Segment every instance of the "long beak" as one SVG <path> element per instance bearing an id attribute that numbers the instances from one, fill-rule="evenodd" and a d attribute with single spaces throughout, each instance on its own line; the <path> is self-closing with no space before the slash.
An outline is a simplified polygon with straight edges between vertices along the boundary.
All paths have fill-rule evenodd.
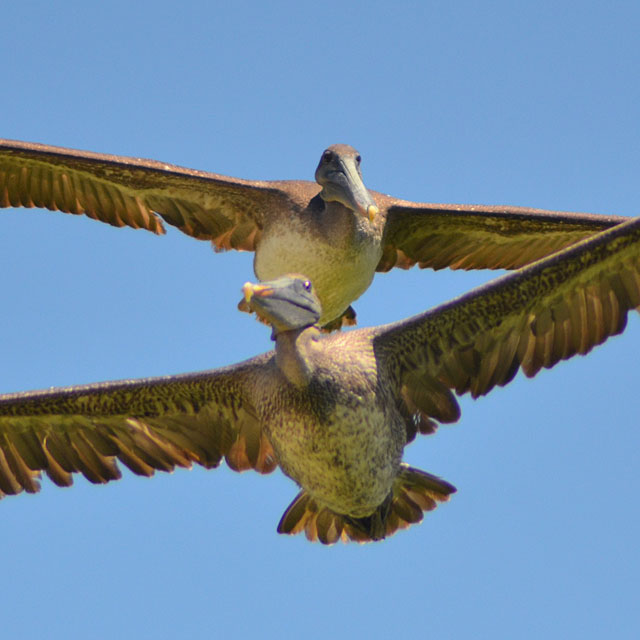
<path id="1" fill-rule="evenodd" d="M 346 206 L 368 217 L 369 221 L 372 223 L 379 210 L 372 197 L 365 186 L 358 170 L 354 158 L 342 158 L 341 164 L 344 170 L 344 175 L 346 179 L 346 184 L 342 185 L 339 195 L 343 196 L 337 199 Z"/>

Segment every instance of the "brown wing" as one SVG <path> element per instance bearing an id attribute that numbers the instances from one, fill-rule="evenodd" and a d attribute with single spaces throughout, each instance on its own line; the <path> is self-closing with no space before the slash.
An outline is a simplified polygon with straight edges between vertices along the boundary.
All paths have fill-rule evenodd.
<path id="1" fill-rule="evenodd" d="M 239 471 L 251 468 L 265 474 L 278 466 L 274 453 L 247 398 L 254 375 L 271 355 L 265 354 L 241 364 L 212 371 L 160 378 L 113 382 L 0 396 L 0 495 L 38 491 L 40 471 L 44 471 L 58 486 L 71 486 L 73 473 L 80 472 L 92 483 L 103 483 L 120 478 L 116 458 L 136 474 L 150 476 L 157 470 L 172 471 L 175 466 L 188 467 L 194 462 L 208 468 L 216 467 L 224 456 L 231 468 Z"/>
<path id="2" fill-rule="evenodd" d="M 193 237 L 212 241 L 217 249 L 234 249 L 253 250 L 266 219 L 291 208 L 286 182 L 274 183 L 242 180 L 170 165 L 154 161 L 77 151 L 63 148 L 23 142 L 0 140 L 0 207 L 38 207 L 87 216 L 112 225 L 146 229 L 158 234 L 165 232 L 158 214 L 165 221 Z"/>
<path id="3" fill-rule="evenodd" d="M 521 207 L 421 204 L 397 205 L 392 199 L 383 197 L 376 200 L 386 205 L 387 210 L 383 241 L 383 255 L 377 268 L 378 271 L 387 271 L 393 267 L 409 268 L 417 264 L 422 268 L 441 269 L 447 267 L 455 269 L 513 269 L 522 267 L 599 232 L 628 220 L 627 217 L 551 211 Z"/>
<path id="4" fill-rule="evenodd" d="M 548 368 L 576 354 L 585 354 L 611 336 L 624 331 L 628 311 L 640 306 L 640 218 L 636 218 L 514 273 L 507 275 L 433 310 L 401 322 L 373 329 L 375 349 L 381 360 L 387 363 L 409 410 L 413 412 L 417 431 L 430 433 L 435 428 L 431 418 L 444 422 L 457 420 L 457 403 L 450 390 L 460 394 L 469 392 L 475 397 L 488 393 L 494 386 L 508 383 L 520 368 L 531 378 L 543 367 Z"/>

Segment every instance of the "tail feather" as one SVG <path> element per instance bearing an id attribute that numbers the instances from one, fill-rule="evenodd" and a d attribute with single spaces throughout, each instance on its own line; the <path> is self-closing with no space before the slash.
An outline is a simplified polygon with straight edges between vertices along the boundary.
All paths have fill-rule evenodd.
<path id="1" fill-rule="evenodd" d="M 455 487 L 435 476 L 417 469 L 403 463 L 389 495 L 372 514 L 364 517 L 354 517 L 347 514 L 339 514 L 324 506 L 320 506 L 314 498 L 304 490 L 299 493 L 282 516 L 277 529 L 279 533 L 296 534 L 304 531 L 308 540 L 320 542 L 324 544 L 333 544 L 339 540 L 346 542 L 350 540 L 360 543 L 384 539 L 399 530 L 422 521 L 424 512 L 433 510 L 439 502 L 447 501 L 450 495 L 456 491 Z"/>

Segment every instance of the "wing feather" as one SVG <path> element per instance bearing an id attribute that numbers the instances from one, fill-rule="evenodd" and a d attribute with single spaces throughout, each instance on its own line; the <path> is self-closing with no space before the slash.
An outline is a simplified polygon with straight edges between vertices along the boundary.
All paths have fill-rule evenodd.
<path id="1" fill-rule="evenodd" d="M 388 207 L 383 239 L 383 255 L 377 268 L 378 271 L 387 271 L 395 266 L 406 269 L 417 264 L 420 268 L 487 269 L 514 269 L 522 267 L 629 219 L 625 217 L 563 212 L 512 206 L 490 206 L 401 203 L 381 194 L 378 199 Z"/>
<path id="2" fill-rule="evenodd" d="M 265 222 L 293 206 L 285 183 L 241 180 L 147 160 L 86 152 L 38 144 L 6 140 L 0 140 L 0 207 L 37 207 L 83 215 L 119 227 L 126 226 L 148 230 L 158 234 L 164 233 L 163 220 L 193 237 L 211 241 L 217 249 L 254 250 Z M 307 183 L 299 182 L 295 188 L 304 190 Z"/>
<path id="3" fill-rule="evenodd" d="M 459 394 L 468 392 L 474 397 L 486 394 L 497 385 L 506 385 L 520 369 L 529 377 L 577 354 L 586 354 L 594 347 L 624 330 L 628 311 L 640 307 L 640 217 L 596 235 L 537 263 L 507 275 L 437 308 L 404 321 L 372 329 L 376 355 L 389 369 L 400 393 L 411 411 L 423 412 L 421 419 L 443 420 L 443 414 L 433 406 L 434 398 L 421 400 L 421 394 L 433 394 L 439 383 Z M 453 406 L 449 404 L 446 422 L 454 415 Z M 442 398 L 442 392 L 438 391 L 435 399 Z"/>
<path id="4" fill-rule="evenodd" d="M 271 354 L 265 354 L 231 367 L 187 375 L 105 383 L 0 396 L 0 497 L 22 491 L 35 492 L 39 489 L 38 478 L 43 470 L 58 486 L 71 486 L 73 474 L 80 473 L 92 483 L 103 483 L 120 478 L 117 459 L 137 475 L 152 476 L 156 470 L 170 472 L 176 467 L 189 467 L 195 462 L 208 468 L 215 467 L 226 457 L 230 467 L 236 470 L 254 469 L 267 474 L 277 466 L 274 452 L 260 425 L 250 401 L 250 389 Z"/>

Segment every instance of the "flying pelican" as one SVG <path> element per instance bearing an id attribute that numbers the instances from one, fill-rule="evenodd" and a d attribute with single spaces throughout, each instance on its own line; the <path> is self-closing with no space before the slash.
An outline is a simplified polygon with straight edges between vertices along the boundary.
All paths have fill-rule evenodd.
<path id="1" fill-rule="evenodd" d="M 70 486 L 73 472 L 80 472 L 94 484 L 119 478 L 118 459 L 137 474 L 147 475 L 197 463 L 209 468 L 218 466 L 224 456 L 231 469 L 268 473 L 278 466 L 302 488 L 281 518 L 277 531 L 291 534 L 304 531 L 309 539 L 329 544 L 341 539 L 362 542 L 381 539 L 417 521 L 456 490 L 448 482 L 402 463 L 403 448 L 419 434 L 433 434 L 438 424 L 455 422 L 461 413 L 454 394 L 482 395 L 512 379 L 520 368 L 528 377 L 576 354 L 584 354 L 625 328 L 628 310 L 640 307 L 640 221 L 637 217 L 422 314 L 386 325 L 330 335 L 320 333 L 321 304 L 307 276 L 293 275 L 243 287 L 246 305 L 271 326 L 276 350 L 229 367 L 184 375 L 104 383 L 0 396 L 0 495 L 39 491 L 38 475 L 43 471 L 59 486 Z"/>
<path id="2" fill-rule="evenodd" d="M 518 207 L 427 204 L 409 202 L 366 189 L 362 179 L 359 152 L 345 144 L 333 145 L 323 152 L 315 174 L 316 182 L 295 180 L 281 181 L 248 181 L 147 160 L 92 153 L 32 143 L 0 140 L 0 207 L 38 207 L 84 215 L 112 225 L 146 229 L 158 234 L 164 233 L 162 220 L 194 238 L 211 241 L 216 250 L 234 249 L 255 251 L 254 270 L 259 280 L 269 280 L 291 272 L 303 273 L 312 281 L 323 308 L 320 325 L 335 328 L 355 322 L 355 313 L 349 305 L 369 287 L 376 271 L 387 271 L 395 266 L 467 269 L 516 269 L 629 218 L 560 212 Z"/>

